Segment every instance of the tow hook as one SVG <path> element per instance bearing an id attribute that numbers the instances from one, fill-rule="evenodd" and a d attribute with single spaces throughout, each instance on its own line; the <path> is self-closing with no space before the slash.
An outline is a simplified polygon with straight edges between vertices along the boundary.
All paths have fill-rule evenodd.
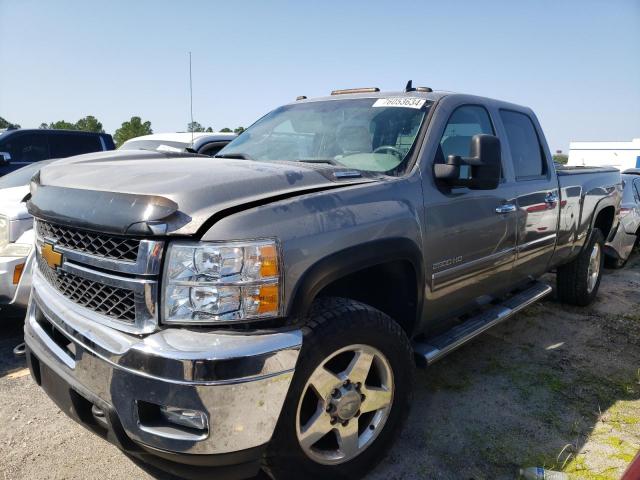
<path id="1" fill-rule="evenodd" d="M 13 352 L 15 356 L 20 357 L 25 355 L 26 351 L 26 346 L 24 342 L 23 342 L 14 347 Z"/>

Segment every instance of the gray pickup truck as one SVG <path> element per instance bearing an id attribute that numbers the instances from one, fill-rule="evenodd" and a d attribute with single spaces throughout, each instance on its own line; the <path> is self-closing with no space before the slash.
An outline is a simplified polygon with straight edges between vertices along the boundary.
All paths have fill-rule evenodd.
<path id="1" fill-rule="evenodd" d="M 261 468 L 277 479 L 359 478 L 380 460 L 398 432 L 409 406 L 416 360 L 427 365 L 551 292 L 552 288 L 537 279 L 555 269 L 559 300 L 581 306 L 595 299 L 601 278 L 604 242 L 615 229 L 621 194 L 620 175 L 615 169 L 556 169 L 536 116 L 529 108 L 476 96 L 439 92 L 409 86 L 404 91 L 383 93 L 374 88 L 332 92 L 331 97 L 299 100 L 269 112 L 213 158 L 168 152 L 128 151 L 90 154 L 46 165 L 32 180 L 29 211 L 36 219 L 37 259 L 25 328 L 28 361 L 33 377 L 66 414 L 146 465 L 189 478 L 237 478 L 253 476 Z"/>

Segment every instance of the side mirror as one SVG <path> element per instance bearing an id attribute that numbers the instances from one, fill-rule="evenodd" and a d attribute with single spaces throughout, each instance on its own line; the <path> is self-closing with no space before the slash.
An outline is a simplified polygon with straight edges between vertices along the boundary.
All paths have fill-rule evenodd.
<path id="1" fill-rule="evenodd" d="M 5 166 L 9 165 L 11 158 L 11 157 L 10 153 L 6 152 L 0 152 L 0 166 Z"/>
<path id="2" fill-rule="evenodd" d="M 435 178 L 453 187 L 457 186 L 480 190 L 489 190 L 498 188 L 501 178 L 501 152 L 500 141 L 496 136 L 482 134 L 471 137 L 471 157 L 462 157 L 455 155 L 449 155 L 445 164 L 434 164 L 434 172 Z M 461 166 L 468 166 L 469 174 L 461 177 Z"/>

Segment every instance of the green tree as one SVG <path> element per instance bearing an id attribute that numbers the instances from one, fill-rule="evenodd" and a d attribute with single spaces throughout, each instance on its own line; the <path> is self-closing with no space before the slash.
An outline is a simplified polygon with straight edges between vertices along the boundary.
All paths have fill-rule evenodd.
<path id="1" fill-rule="evenodd" d="M 118 147 L 128 140 L 136 137 L 153 133 L 150 120 L 143 122 L 139 116 L 133 116 L 130 120 L 122 123 L 121 127 L 116 130 L 114 136 L 115 143 Z"/>
<path id="2" fill-rule="evenodd" d="M 222 129 L 221 128 L 220 132 L 225 133 L 232 133 L 232 130 L 230 128 L 226 127 Z"/>
<path id="3" fill-rule="evenodd" d="M 203 132 L 205 131 L 203 126 L 199 123 L 195 121 L 188 123 L 187 131 L 190 132 Z"/>
<path id="4" fill-rule="evenodd" d="M 40 124 L 39 129 L 47 129 L 49 128 L 48 124 L 43 122 L 43 123 Z"/>
<path id="5" fill-rule="evenodd" d="M 2 117 L 0 117 L 0 128 L 3 129 L 9 128 L 11 127 L 20 128 L 20 125 L 16 124 L 14 124 L 6 120 Z"/>
<path id="6" fill-rule="evenodd" d="M 47 127 L 45 128 L 54 129 L 75 130 L 77 129 L 75 124 L 73 123 L 68 122 L 64 120 L 60 120 L 58 121 L 49 123 Z"/>
<path id="7" fill-rule="evenodd" d="M 77 130 L 86 131 L 91 132 L 104 133 L 103 125 L 98 121 L 96 117 L 89 115 L 77 121 L 75 125 Z"/>
<path id="8" fill-rule="evenodd" d="M 562 164 L 566 164 L 568 161 L 568 156 L 561 151 L 563 150 L 556 150 L 556 152 L 553 156 L 553 161 L 556 163 Z"/>
<path id="9" fill-rule="evenodd" d="M 245 130 L 245 128 L 241 126 L 234 128 L 233 132 L 239 135 L 240 134 Z"/>
<path id="10" fill-rule="evenodd" d="M 207 126 L 206 132 L 210 133 L 214 131 L 213 130 L 211 126 L 209 126 L 208 128 Z"/>

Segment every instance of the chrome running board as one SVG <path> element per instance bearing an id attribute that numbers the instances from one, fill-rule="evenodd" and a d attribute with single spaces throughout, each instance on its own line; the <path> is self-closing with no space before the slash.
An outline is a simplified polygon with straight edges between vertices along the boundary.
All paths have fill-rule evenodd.
<path id="1" fill-rule="evenodd" d="M 416 355 L 430 365 L 477 336 L 484 332 L 549 294 L 552 290 L 551 286 L 538 282 L 507 299 L 503 303 L 493 306 L 479 314 L 470 318 L 462 323 L 455 326 L 448 331 L 435 337 L 426 340 L 422 342 L 414 342 L 413 347 Z"/>

